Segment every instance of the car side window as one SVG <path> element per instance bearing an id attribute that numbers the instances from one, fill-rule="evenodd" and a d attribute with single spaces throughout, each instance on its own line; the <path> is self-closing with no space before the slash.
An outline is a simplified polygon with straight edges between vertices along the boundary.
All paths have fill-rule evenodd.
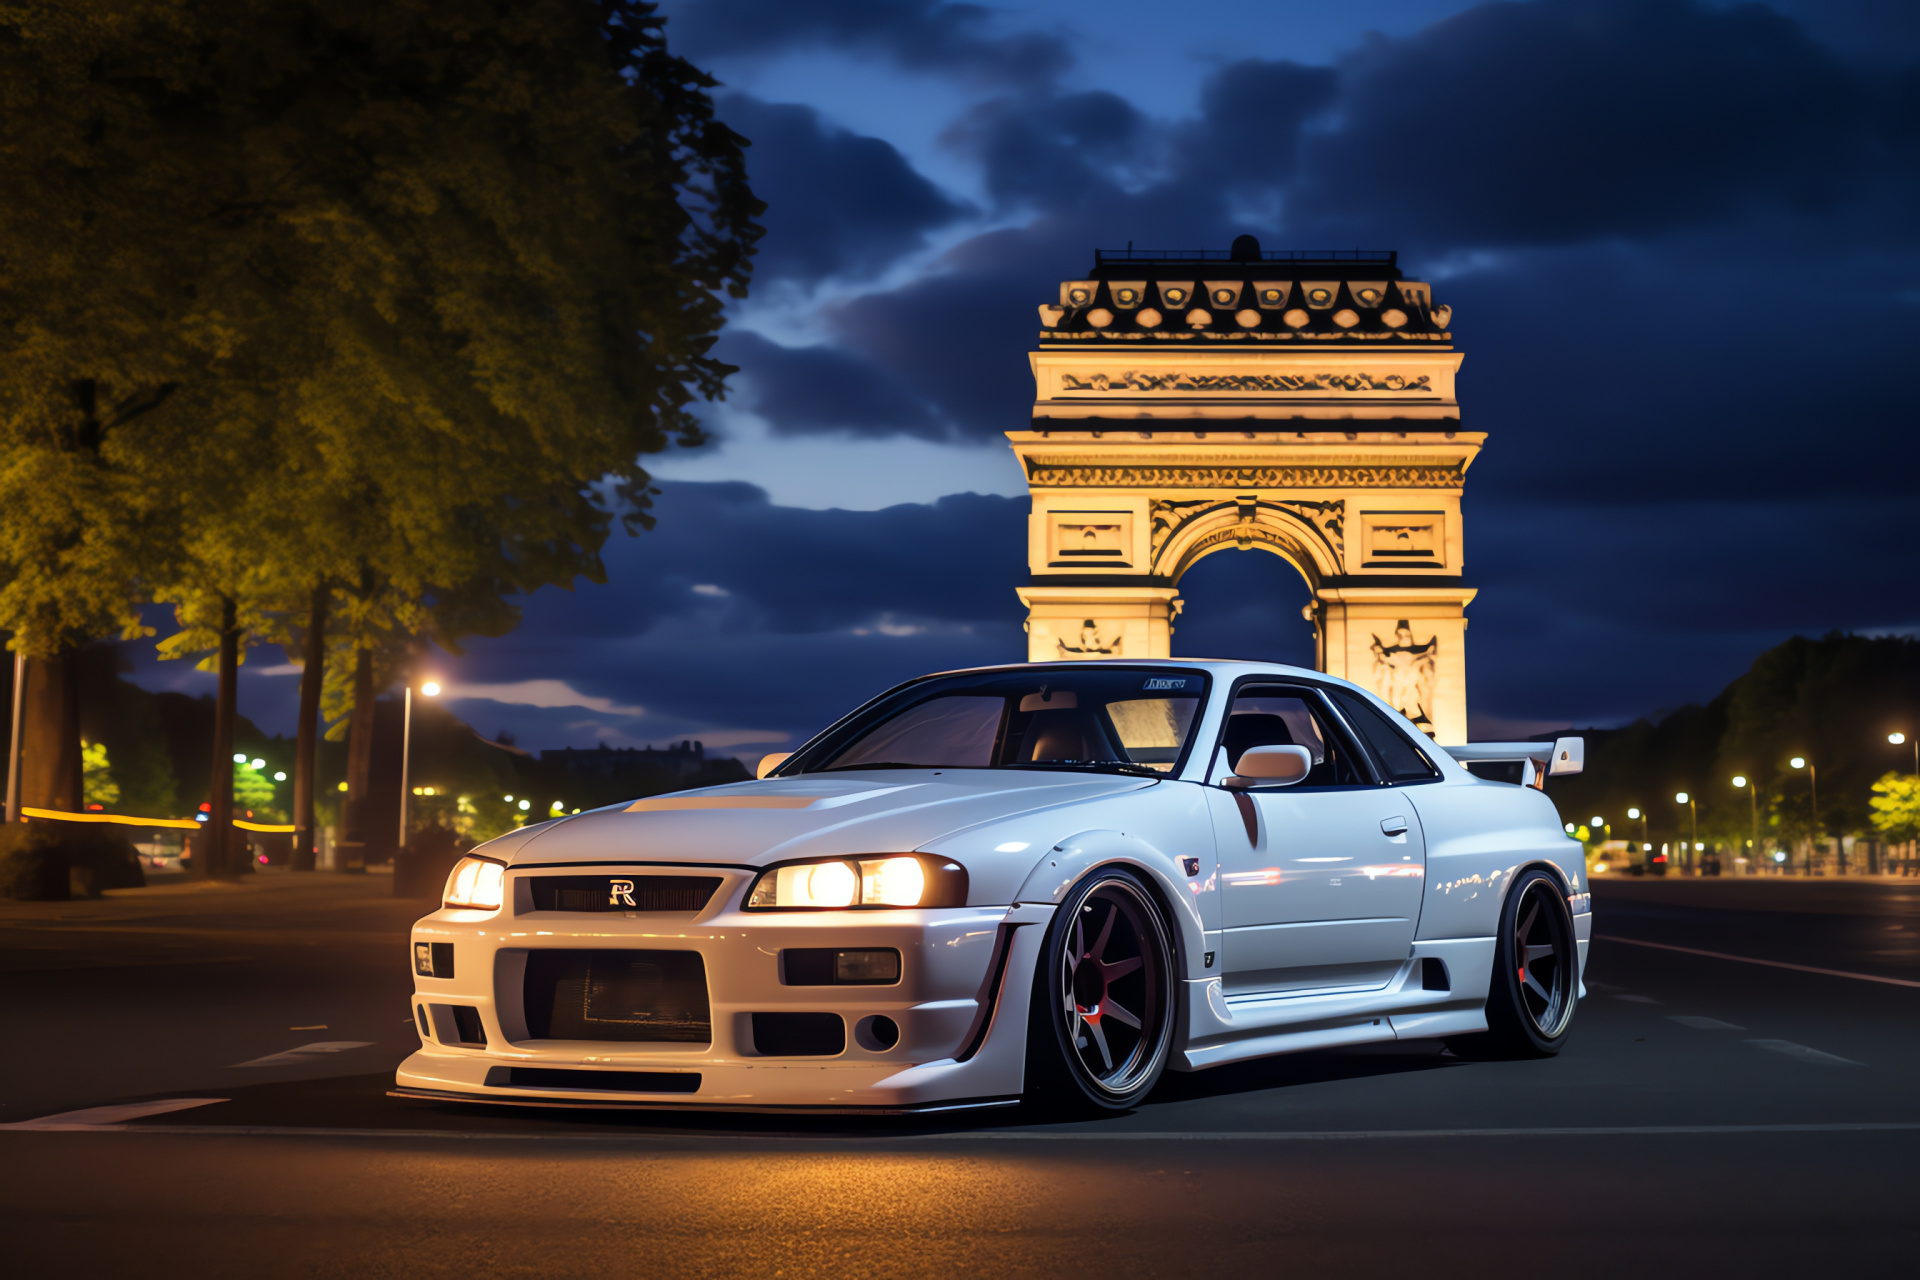
<path id="1" fill-rule="evenodd" d="M 1389 780 L 1396 783 L 1432 780 L 1441 776 L 1428 755 L 1374 706 L 1362 697 L 1343 689 L 1330 689 L 1329 694 L 1354 730 L 1364 739 Z"/>
<path id="2" fill-rule="evenodd" d="M 1295 745 L 1307 748 L 1313 760 L 1313 769 L 1296 787 L 1336 787 L 1369 785 L 1343 738 L 1334 730 L 1313 698 L 1301 691 L 1279 687 L 1248 686 L 1236 693 L 1225 722 L 1221 745 L 1229 769 L 1236 769 L 1242 752 L 1254 746 Z"/>

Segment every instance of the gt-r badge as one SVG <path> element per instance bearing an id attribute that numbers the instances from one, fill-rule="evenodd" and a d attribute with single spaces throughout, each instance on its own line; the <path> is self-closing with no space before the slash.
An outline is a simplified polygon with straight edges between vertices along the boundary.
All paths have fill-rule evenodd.
<path id="1" fill-rule="evenodd" d="M 637 908 L 637 904 L 633 896 L 634 881 L 625 879 L 616 879 L 609 882 L 609 906 L 624 906 L 630 908 Z"/>

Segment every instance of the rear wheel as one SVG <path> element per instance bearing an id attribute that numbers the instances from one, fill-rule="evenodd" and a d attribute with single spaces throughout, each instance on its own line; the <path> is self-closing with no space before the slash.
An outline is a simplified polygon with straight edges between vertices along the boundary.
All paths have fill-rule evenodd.
<path id="1" fill-rule="evenodd" d="M 1051 924 L 1037 969 L 1029 1019 L 1028 1070 L 1030 1099 L 1057 1107 L 1119 1112 L 1135 1104 L 1151 1090 L 1166 1066 L 1172 1036 L 1173 946 L 1169 930 L 1151 893 L 1137 875 L 1119 867 L 1094 872 L 1070 890 Z"/>
<path id="2" fill-rule="evenodd" d="M 1571 916 L 1560 884 L 1546 871 L 1535 869 L 1521 873 L 1502 910 L 1486 1010 L 1489 1031 L 1482 1035 L 1449 1038 L 1448 1045 L 1464 1057 L 1544 1057 L 1558 1054 L 1565 1041 L 1578 999 L 1578 956 Z"/>

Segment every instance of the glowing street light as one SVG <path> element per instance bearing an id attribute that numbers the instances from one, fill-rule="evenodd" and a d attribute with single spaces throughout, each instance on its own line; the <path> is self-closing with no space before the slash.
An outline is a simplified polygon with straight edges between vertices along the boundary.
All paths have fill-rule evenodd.
<path id="1" fill-rule="evenodd" d="M 1889 744 L 1897 746 L 1909 741 L 1909 735 L 1897 731 L 1887 734 L 1887 740 Z M 1916 736 L 1912 741 L 1914 751 L 1915 767 L 1914 772 L 1920 775 L 1920 736 Z"/>
<path id="2" fill-rule="evenodd" d="M 1789 762 L 1791 767 L 1796 770 L 1804 768 L 1808 770 L 1813 820 L 1814 838 L 1809 841 L 1806 873 L 1810 878 L 1812 874 L 1813 843 L 1817 839 L 1824 847 L 1824 840 L 1820 840 L 1820 826 L 1817 799 L 1817 768 L 1805 756 L 1793 756 Z"/>
<path id="3" fill-rule="evenodd" d="M 1757 807 L 1757 784 L 1750 784 L 1750 780 L 1745 775 L 1736 775 L 1730 780 L 1735 789 L 1746 789 L 1749 793 L 1752 828 L 1752 837 L 1749 845 L 1751 852 L 1749 864 L 1749 873 L 1751 873 L 1754 865 L 1752 860 L 1759 859 Z"/>
<path id="4" fill-rule="evenodd" d="M 409 785 L 411 712 L 413 686 L 410 681 L 405 688 L 403 726 L 402 774 L 400 784 L 399 845 L 404 849 L 407 844 L 410 821 L 410 790 Z M 421 684 L 421 693 L 427 697 L 436 697 L 441 691 L 441 686 L 436 680 L 428 679 Z"/>
<path id="5" fill-rule="evenodd" d="M 1687 805 L 1690 811 L 1691 833 L 1691 842 L 1694 854 L 1702 851 L 1703 847 L 1698 840 L 1697 823 L 1697 801 L 1686 791 L 1680 791 L 1675 794 L 1675 803 Z M 1691 857 L 1687 860 L 1691 863 L 1695 860 Z"/>

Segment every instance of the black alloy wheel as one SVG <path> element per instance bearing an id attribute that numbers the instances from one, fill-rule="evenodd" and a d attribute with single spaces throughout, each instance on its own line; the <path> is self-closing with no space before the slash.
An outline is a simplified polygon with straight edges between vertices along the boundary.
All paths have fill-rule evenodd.
<path id="1" fill-rule="evenodd" d="M 1502 910 L 1486 1010 L 1489 1029 L 1487 1035 L 1449 1039 L 1449 1046 L 1474 1051 L 1462 1056 L 1545 1057 L 1557 1054 L 1565 1042 L 1578 999 L 1578 955 L 1571 916 L 1561 884 L 1544 870 L 1532 869 L 1520 874 Z"/>
<path id="2" fill-rule="evenodd" d="M 1145 1097 L 1165 1069 L 1172 1037 L 1174 999 L 1173 944 L 1166 922 L 1151 892 L 1133 871 L 1107 867 L 1088 876 L 1067 893 L 1051 925 L 1037 969 L 1029 1023 L 1028 1092 L 1039 1100 L 1073 1109 L 1124 1110 Z"/>

